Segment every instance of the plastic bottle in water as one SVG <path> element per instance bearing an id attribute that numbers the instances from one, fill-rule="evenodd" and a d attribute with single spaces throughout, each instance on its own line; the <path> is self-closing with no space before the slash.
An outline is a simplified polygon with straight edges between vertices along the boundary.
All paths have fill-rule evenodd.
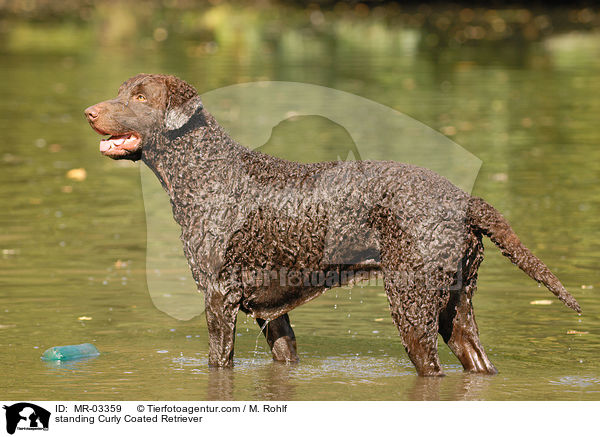
<path id="1" fill-rule="evenodd" d="M 47 349 L 40 358 L 45 361 L 63 361 L 87 357 L 96 356 L 100 354 L 97 348 L 92 344 L 88 343 L 76 345 L 57 346 Z"/>

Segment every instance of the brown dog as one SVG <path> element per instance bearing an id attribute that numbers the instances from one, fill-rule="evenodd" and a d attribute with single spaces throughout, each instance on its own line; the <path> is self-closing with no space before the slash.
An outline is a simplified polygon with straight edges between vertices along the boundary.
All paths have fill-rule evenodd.
<path id="1" fill-rule="evenodd" d="M 331 288 L 359 281 L 376 271 L 382 273 L 391 311 L 405 347 L 420 376 L 443 375 L 437 351 L 438 332 L 468 372 L 497 373 L 481 346 L 472 306 L 479 264 L 483 261 L 482 235 L 488 236 L 514 264 L 550 290 L 569 307 L 580 313 L 579 305 L 547 267 L 522 244 L 505 219 L 489 204 L 464 192 L 439 175 L 419 167 L 392 162 L 328 162 L 303 165 L 248 150 L 231 139 L 204 108 L 195 89 L 174 76 L 140 74 L 128 80 L 120 87 L 118 97 L 87 108 L 85 113 L 93 129 L 109 138 L 100 142 L 100 152 L 114 159 L 142 160 L 155 172 L 171 199 L 175 220 L 181 225 L 184 250 L 196 282 L 206 294 L 206 312 L 209 334 L 209 365 L 232 366 L 236 319 L 239 309 L 257 318 L 277 361 L 297 361 L 296 343 L 287 312 Z"/>

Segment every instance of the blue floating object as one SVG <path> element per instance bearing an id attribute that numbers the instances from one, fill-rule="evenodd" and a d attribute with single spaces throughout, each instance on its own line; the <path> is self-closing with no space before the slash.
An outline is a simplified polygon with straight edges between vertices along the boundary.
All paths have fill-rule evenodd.
<path id="1" fill-rule="evenodd" d="M 100 353 L 94 345 L 89 343 L 82 344 L 76 345 L 58 346 L 47 349 L 40 358 L 44 361 L 63 361 L 95 356 L 99 355 Z"/>

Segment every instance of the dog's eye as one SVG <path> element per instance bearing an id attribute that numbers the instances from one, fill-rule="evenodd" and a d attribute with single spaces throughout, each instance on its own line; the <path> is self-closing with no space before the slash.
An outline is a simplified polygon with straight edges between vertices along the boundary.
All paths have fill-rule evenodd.
<path id="1" fill-rule="evenodd" d="M 145 96 L 143 94 L 139 94 L 135 97 L 136 99 L 137 100 L 141 102 L 145 102 L 147 100 Z"/>

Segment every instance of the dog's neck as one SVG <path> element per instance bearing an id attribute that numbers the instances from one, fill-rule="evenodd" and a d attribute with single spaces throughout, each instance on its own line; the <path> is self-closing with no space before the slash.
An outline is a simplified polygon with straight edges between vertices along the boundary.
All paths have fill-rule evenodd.
<path id="1" fill-rule="evenodd" d="M 141 157 L 142 161 L 154 172 L 170 195 L 175 194 L 171 191 L 177 185 L 177 181 L 183 175 L 192 171 L 197 172 L 209 169 L 216 161 L 229 158 L 234 150 L 241 147 L 233 141 L 210 114 L 202 108 L 186 124 L 175 130 L 156 132 L 144 147 Z"/>
<path id="2" fill-rule="evenodd" d="M 176 221 L 183 226 L 186 219 L 183 214 L 191 207 L 189 193 L 194 193 L 194 198 L 199 199 L 220 192 L 227 192 L 234 179 L 238 182 L 244 177 L 244 172 L 239 169 L 244 156 L 255 153 L 234 141 L 208 112 L 203 109 L 196 114 L 199 118 L 192 129 L 187 129 L 185 125 L 178 129 L 179 132 L 169 131 L 157 132 L 143 149 L 141 159 L 155 174 L 171 200 Z M 234 173 L 237 177 L 233 178 Z"/>

